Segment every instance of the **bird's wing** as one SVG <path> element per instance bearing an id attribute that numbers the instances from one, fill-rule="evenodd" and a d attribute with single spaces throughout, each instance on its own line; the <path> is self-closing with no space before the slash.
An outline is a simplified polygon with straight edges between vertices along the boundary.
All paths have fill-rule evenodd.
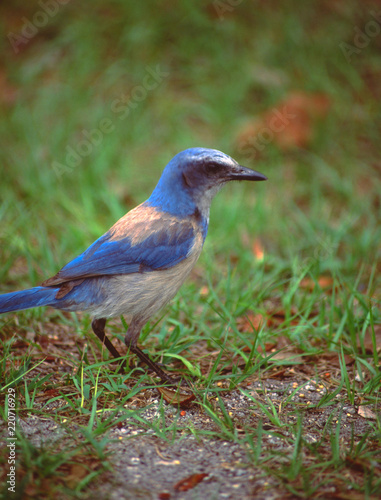
<path id="1" fill-rule="evenodd" d="M 143 203 L 121 218 L 110 230 L 97 240 L 83 253 L 63 267 L 55 276 L 45 281 L 42 285 L 47 286 L 58 285 L 69 281 L 104 275 L 127 274 L 132 273 L 166 269 L 175 265 L 187 257 L 190 253 L 194 244 L 197 230 L 195 225 L 190 219 L 179 219 L 167 213 L 163 213 Z"/>

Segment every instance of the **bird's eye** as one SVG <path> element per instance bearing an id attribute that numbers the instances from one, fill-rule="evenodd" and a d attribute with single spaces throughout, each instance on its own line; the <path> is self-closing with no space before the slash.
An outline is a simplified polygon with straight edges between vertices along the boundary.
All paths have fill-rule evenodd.
<path id="1" fill-rule="evenodd" d="M 221 168 L 221 165 L 217 163 L 211 162 L 212 163 L 207 163 L 205 166 L 205 170 L 207 174 L 211 174 L 212 175 L 218 173 L 218 172 Z"/>

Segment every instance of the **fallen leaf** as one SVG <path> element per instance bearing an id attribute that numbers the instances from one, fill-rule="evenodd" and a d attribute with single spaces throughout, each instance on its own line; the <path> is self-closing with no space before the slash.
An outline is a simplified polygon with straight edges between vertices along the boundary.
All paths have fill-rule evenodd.
<path id="1" fill-rule="evenodd" d="M 77 463 L 71 465 L 71 469 L 69 475 L 66 476 L 66 481 L 70 482 L 74 485 L 76 484 L 89 473 L 88 469 L 85 465 Z"/>
<path id="2" fill-rule="evenodd" d="M 16 348 L 27 348 L 30 344 L 27 342 L 23 340 L 16 340 L 14 343 L 13 341 L 12 348 L 18 349 Z"/>
<path id="3" fill-rule="evenodd" d="M 261 353 L 264 352 L 269 352 L 274 349 L 276 348 L 277 344 L 273 342 L 265 342 L 264 348 L 263 350 L 262 346 L 258 346 L 257 351 Z M 243 349 L 245 353 L 246 350 L 244 349 Z M 248 349 L 247 349 L 248 352 L 250 350 Z"/>
<path id="4" fill-rule="evenodd" d="M 55 361 L 56 361 L 56 357 L 51 355 L 48 355 L 44 357 L 44 361 L 47 362 L 51 363 Z"/>
<path id="5" fill-rule="evenodd" d="M 237 327 L 240 332 L 249 332 L 258 331 L 263 325 L 267 323 L 267 319 L 263 315 L 259 313 L 257 314 L 252 311 L 248 311 L 244 316 L 239 317 L 236 321 Z"/>
<path id="6" fill-rule="evenodd" d="M 160 492 L 158 495 L 158 499 L 161 500 L 168 500 L 172 497 L 171 496 L 169 492 Z"/>
<path id="7" fill-rule="evenodd" d="M 376 414 L 367 406 L 360 406 L 358 410 L 358 414 L 362 417 L 368 419 L 376 420 L 377 418 Z"/>
<path id="8" fill-rule="evenodd" d="M 270 363 L 274 361 L 281 362 L 282 365 L 287 364 L 287 362 L 291 364 L 299 364 L 303 362 L 304 362 L 303 355 L 298 350 L 294 349 L 286 349 L 278 352 L 277 352 L 269 358 L 268 362 Z"/>
<path id="9" fill-rule="evenodd" d="M 326 361 L 326 365 L 327 365 L 325 369 L 327 373 L 330 368 L 341 368 L 340 359 L 342 360 L 342 357 L 336 352 L 327 352 L 319 355 L 319 362 Z M 347 367 L 351 366 L 355 361 L 353 357 L 348 354 L 344 354 L 344 361 Z"/>
<path id="10" fill-rule="evenodd" d="M 318 278 L 317 282 L 314 280 L 310 278 L 306 278 L 302 279 L 300 283 L 300 287 L 308 290 L 313 291 L 317 285 L 322 289 L 327 289 L 332 288 L 333 282 L 333 278 L 329 276 L 322 276 Z"/>
<path id="11" fill-rule="evenodd" d="M 178 391 L 174 391 L 169 389 L 165 387 L 157 387 L 157 389 L 163 397 L 166 402 L 173 405 L 187 408 L 194 399 L 195 399 L 195 395 L 192 393 L 181 393 Z"/>
<path id="12" fill-rule="evenodd" d="M 44 396 L 49 398 L 59 396 L 60 394 L 59 390 L 52 388 L 54 389 L 45 390 L 44 392 Z"/>
<path id="13" fill-rule="evenodd" d="M 177 491 L 187 491 L 193 488 L 198 484 L 206 477 L 209 475 L 204 473 L 200 473 L 198 474 L 194 474 L 188 477 L 181 480 L 174 485 L 174 489 Z"/>

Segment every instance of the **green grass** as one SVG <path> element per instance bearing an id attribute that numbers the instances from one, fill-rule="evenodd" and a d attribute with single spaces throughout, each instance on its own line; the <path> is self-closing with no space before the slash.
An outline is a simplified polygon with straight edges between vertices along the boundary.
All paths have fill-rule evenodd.
<path id="1" fill-rule="evenodd" d="M 274 478 L 280 489 L 303 498 L 317 495 L 331 484 L 346 485 L 370 498 L 381 490 L 379 470 L 380 420 L 372 420 L 364 436 L 341 440 L 342 405 L 369 406 L 376 415 L 380 405 L 380 196 L 380 36 L 376 36 L 348 63 L 340 47 L 341 42 L 353 44 L 354 27 L 364 28 L 371 18 L 372 7 L 359 2 L 289 2 L 282 4 L 241 2 L 220 19 L 213 3 L 182 2 L 176 9 L 163 2 L 129 3 L 118 1 L 68 3 L 15 55 L 6 35 L 21 32 L 24 17 L 31 19 L 40 8 L 36 2 L 3 2 L 1 7 L 2 57 L 0 75 L 4 91 L 0 103 L 0 223 L 1 293 L 33 286 L 52 275 L 108 229 L 120 216 L 148 197 L 168 160 L 180 150 L 196 145 L 217 148 L 269 176 L 268 183 L 231 185 L 218 195 L 212 206 L 208 238 L 194 273 L 170 305 L 144 328 L 139 342 L 170 369 L 197 377 L 195 391 L 199 408 L 214 424 L 207 428 L 183 427 L 178 417 L 168 424 L 161 401 L 158 420 L 148 420 L 139 413 L 146 406 L 141 386 L 152 387 L 152 381 L 139 367 L 121 376 L 90 331 L 90 319 L 44 308 L 0 316 L 2 355 L 0 366 L 2 386 L 17 388 L 19 416 L 37 415 L 76 429 L 71 445 L 38 450 L 20 431 L 20 466 L 24 472 L 23 489 L 32 483 L 69 495 L 61 481 L 52 481 L 78 453 L 82 442 L 98 466 L 80 474 L 73 495 L 84 495 L 93 479 L 107 472 L 106 448 L 109 429 L 126 419 L 170 442 L 181 432 L 238 442 L 247 449 L 247 464 Z M 238 146 L 237 135 L 243 124 L 280 103 L 293 90 L 327 95 L 332 106 L 323 118 L 313 120 L 313 138 L 303 147 L 283 150 L 272 140 L 260 154 L 249 154 Z M 78 149 L 85 136 L 107 118 L 113 129 L 78 165 L 57 176 L 56 163 L 66 163 L 67 147 Z M 266 380 L 275 370 L 300 377 L 300 384 L 277 402 L 266 394 Z M 327 389 L 311 406 L 295 400 L 298 389 L 306 382 L 301 369 L 304 364 L 314 367 L 311 377 Z M 238 423 L 230 414 L 225 398 L 235 389 L 246 395 L 256 419 Z M 306 414 L 333 409 L 337 422 L 330 417 L 318 443 L 307 442 Z M 146 90 L 144 99 L 134 99 L 148 74 L 158 68 L 164 74 L 154 89 Z M 251 311 L 266 318 L 260 329 L 242 328 L 242 318 Z M 123 120 L 112 104 L 124 94 L 131 97 L 129 115 Z M 123 341 L 125 329 L 119 320 L 110 322 L 109 331 Z M 249 394 L 246 385 L 254 380 L 263 383 L 259 399 Z M 285 447 L 278 452 L 269 445 L 269 435 L 276 434 Z M 254 241 L 263 246 L 264 259 L 254 257 Z M 357 468 L 357 481 L 343 473 Z M 5 389 L 0 393 L 6 418 Z M 273 351 L 266 351 L 266 342 L 275 344 Z M 336 365 L 326 353 L 337 354 Z M 290 351 L 290 358 L 281 358 L 285 349 Z M 320 279 L 330 280 L 327 288 Z"/>

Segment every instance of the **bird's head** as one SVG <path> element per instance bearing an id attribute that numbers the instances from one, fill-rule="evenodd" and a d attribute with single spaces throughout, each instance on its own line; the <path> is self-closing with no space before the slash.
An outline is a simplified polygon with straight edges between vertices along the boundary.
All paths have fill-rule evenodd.
<path id="1" fill-rule="evenodd" d="M 198 147 L 185 150 L 177 154 L 166 166 L 156 187 L 148 201 L 170 212 L 180 215 L 185 215 L 193 212 L 196 207 L 207 217 L 209 212 L 210 204 L 213 198 L 223 185 L 230 181 L 237 180 L 262 181 L 268 178 L 260 173 L 240 165 L 229 156 L 217 150 Z"/>

